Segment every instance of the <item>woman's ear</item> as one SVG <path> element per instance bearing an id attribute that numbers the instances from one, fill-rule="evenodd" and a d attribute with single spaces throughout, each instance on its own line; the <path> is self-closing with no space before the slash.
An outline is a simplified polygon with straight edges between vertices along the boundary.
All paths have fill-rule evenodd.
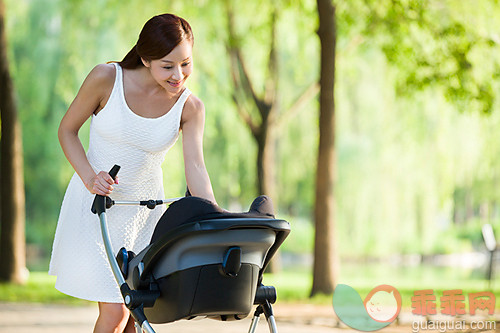
<path id="1" fill-rule="evenodd" d="M 141 60 L 144 66 L 148 68 L 150 67 L 150 61 L 148 61 L 141 57 Z"/>

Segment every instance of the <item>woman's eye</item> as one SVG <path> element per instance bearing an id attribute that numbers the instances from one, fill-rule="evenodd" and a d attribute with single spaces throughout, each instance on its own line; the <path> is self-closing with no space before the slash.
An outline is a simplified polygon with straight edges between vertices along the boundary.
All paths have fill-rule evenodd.
<path id="1" fill-rule="evenodd" d="M 191 63 L 189 62 L 185 62 L 187 63 L 183 63 L 182 66 L 184 67 L 189 65 Z"/>
<path id="2" fill-rule="evenodd" d="M 169 70 L 173 68 L 170 66 L 166 66 L 162 68 Z"/>

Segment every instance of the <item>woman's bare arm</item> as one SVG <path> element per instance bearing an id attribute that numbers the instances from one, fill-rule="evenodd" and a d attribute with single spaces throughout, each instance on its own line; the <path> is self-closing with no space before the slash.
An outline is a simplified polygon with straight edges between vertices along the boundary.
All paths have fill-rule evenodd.
<path id="1" fill-rule="evenodd" d="M 188 187 L 193 196 L 201 197 L 216 203 L 208 173 L 204 162 L 203 149 L 203 137 L 205 117 L 205 111 L 203 103 L 196 97 L 191 95 L 186 102 L 182 115 L 181 122 L 184 161 L 185 165 L 185 174 Z"/>
<path id="2" fill-rule="evenodd" d="M 87 159 L 83 146 L 78 136 L 79 129 L 91 115 L 103 108 L 106 103 L 113 86 L 115 75 L 113 65 L 102 64 L 95 67 L 89 74 L 82 85 L 76 97 L 72 103 L 61 121 L 58 132 L 59 141 L 66 157 L 90 192 L 95 194 L 108 195 L 112 190 L 113 179 L 105 171 L 99 172 L 97 176 Z"/>

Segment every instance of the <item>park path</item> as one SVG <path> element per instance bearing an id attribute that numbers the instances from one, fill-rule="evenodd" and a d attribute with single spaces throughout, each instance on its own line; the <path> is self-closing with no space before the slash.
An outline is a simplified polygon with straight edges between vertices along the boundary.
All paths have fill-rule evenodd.
<path id="1" fill-rule="evenodd" d="M 97 306 L 80 306 L 6 303 L 0 303 L 0 333 L 91 333 L 97 314 Z M 296 304 L 278 303 L 274 307 L 279 333 L 336 333 L 359 332 L 345 326 L 338 321 L 331 306 L 327 306 L 307 304 Z M 161 325 L 153 325 L 157 333 L 179 332 L 184 333 L 199 333 L 216 332 L 221 333 L 248 332 L 251 320 L 250 316 L 242 321 L 223 322 L 207 319 L 196 319 L 191 321 L 183 320 L 173 323 Z M 398 333 L 413 332 L 412 323 L 414 316 L 408 313 L 400 313 L 399 323 L 394 323 L 380 331 L 384 333 Z M 257 329 L 256 333 L 265 333 L 269 332 L 263 315 Z M 464 329 L 455 331 L 446 330 L 446 332 L 458 332 L 462 333 L 479 332 L 479 330 Z M 500 332 L 500 322 L 496 321 L 499 325 L 496 330 L 481 330 L 482 333 Z M 440 332 L 439 328 L 435 330 L 419 330 L 424 333 Z"/>
<path id="2" fill-rule="evenodd" d="M 79 333 L 92 333 L 93 324 L 97 316 L 97 306 L 75 306 L 5 303 L 0 303 L 0 333 L 60 333 L 64 332 Z M 308 305 L 275 305 L 275 310 L 279 332 L 284 333 L 306 332 L 317 333 L 334 333 L 337 331 L 333 326 L 337 324 L 331 307 Z M 173 323 L 153 326 L 157 333 L 180 332 L 186 333 L 211 332 L 225 333 L 234 332 L 248 332 L 251 320 L 250 316 L 242 321 L 223 322 L 206 319 L 188 321 L 184 320 Z M 257 330 L 258 333 L 269 332 L 263 315 Z M 292 314 L 299 311 L 297 315 Z"/>

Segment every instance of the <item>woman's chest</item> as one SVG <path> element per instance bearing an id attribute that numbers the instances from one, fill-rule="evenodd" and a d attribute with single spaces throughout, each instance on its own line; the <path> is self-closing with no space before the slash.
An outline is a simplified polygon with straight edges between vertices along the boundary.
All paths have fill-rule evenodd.
<path id="1" fill-rule="evenodd" d="M 165 115 L 171 110 L 175 103 L 175 99 L 166 97 L 159 94 L 151 96 L 145 96 L 139 92 L 135 91 L 126 91 L 124 99 L 130 111 L 141 117 L 146 118 L 152 119 L 159 118 Z"/>
<path id="2" fill-rule="evenodd" d="M 97 139 L 113 144 L 119 147 L 132 147 L 140 151 L 155 152 L 160 152 L 168 149 L 174 144 L 178 137 L 180 129 L 180 121 L 175 114 L 167 114 L 158 118 L 147 118 L 139 116 L 126 107 L 117 105 L 111 108 L 102 110 L 97 116 L 93 117 L 91 127 Z"/>

